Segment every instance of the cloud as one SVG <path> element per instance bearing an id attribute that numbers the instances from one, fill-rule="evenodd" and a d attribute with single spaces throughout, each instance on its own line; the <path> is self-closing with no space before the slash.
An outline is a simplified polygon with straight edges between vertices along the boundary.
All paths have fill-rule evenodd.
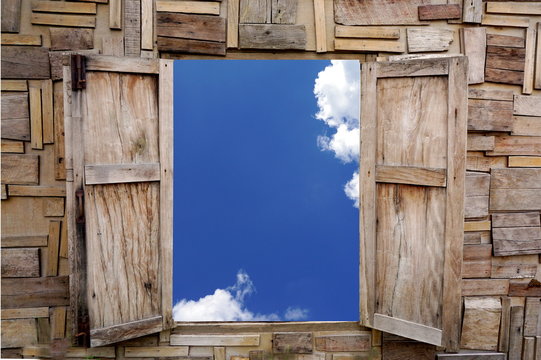
<path id="1" fill-rule="evenodd" d="M 239 270 L 236 276 L 236 281 L 235 285 L 222 289 L 216 289 L 213 294 L 205 296 L 196 301 L 194 300 L 183 299 L 175 304 L 173 308 L 173 316 L 176 321 L 277 321 L 281 320 L 280 316 L 276 313 L 266 314 L 254 313 L 246 308 L 245 303 L 245 298 L 255 292 L 255 287 L 248 274 L 244 270 Z M 284 316 L 285 320 L 300 320 L 307 317 L 308 310 L 299 308 L 288 308 Z"/>
<path id="2" fill-rule="evenodd" d="M 344 163 L 358 162 L 360 149 L 360 67 L 358 61 L 344 60 L 333 60 L 329 66 L 319 73 L 315 81 L 314 90 L 319 110 L 315 116 L 335 131 L 331 136 L 322 135 L 317 138 L 318 146 L 324 151 L 331 151 L 340 160 Z M 351 180 L 345 185 L 344 190 L 347 196 L 356 202 L 354 206 L 358 207 L 358 172 L 356 172 Z"/>

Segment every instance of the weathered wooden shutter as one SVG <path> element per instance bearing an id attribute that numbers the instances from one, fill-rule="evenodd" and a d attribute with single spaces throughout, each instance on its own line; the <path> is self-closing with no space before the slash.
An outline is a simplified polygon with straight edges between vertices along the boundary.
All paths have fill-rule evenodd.
<path id="1" fill-rule="evenodd" d="M 467 103 L 466 60 L 462 57 L 434 58 L 362 64 L 360 199 L 360 295 L 361 323 L 366 326 L 394 334 L 454 350 L 458 350 L 461 318 L 461 268 L 462 262 Z"/>
<path id="2" fill-rule="evenodd" d="M 75 335 L 82 342 L 87 342 L 89 334 L 91 346 L 99 346 L 157 332 L 172 327 L 172 186 L 173 164 L 172 62 L 166 60 L 88 56 L 86 60 L 86 81 L 81 89 L 76 89 L 84 69 L 76 65 L 64 67 L 66 154 L 68 177 L 67 190 L 71 269 L 72 273 L 70 285 Z"/>

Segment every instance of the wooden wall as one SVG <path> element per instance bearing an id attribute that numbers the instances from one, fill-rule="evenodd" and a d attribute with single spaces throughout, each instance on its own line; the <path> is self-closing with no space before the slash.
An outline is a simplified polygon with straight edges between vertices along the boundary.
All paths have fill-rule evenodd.
<path id="1" fill-rule="evenodd" d="M 194 360 L 254 360 L 279 358 L 301 360 L 406 359 L 435 359 L 437 348 L 363 328 L 354 323 L 269 325 L 179 325 L 173 331 L 98 349 L 70 348 L 68 273 L 69 265 L 65 218 L 65 185 L 62 76 L 63 54 L 71 51 L 133 57 L 251 59 L 355 59 L 371 61 L 432 54 L 466 54 L 469 59 L 469 109 L 463 283 L 464 309 L 461 344 L 464 355 L 436 355 L 442 359 L 541 359 L 541 91 L 541 2 L 458 0 L 250 0 L 197 1 L 161 0 L 84 0 L 74 1 L 2 0 L 1 201 L 2 215 L 2 357 L 100 358 L 182 358 Z"/>

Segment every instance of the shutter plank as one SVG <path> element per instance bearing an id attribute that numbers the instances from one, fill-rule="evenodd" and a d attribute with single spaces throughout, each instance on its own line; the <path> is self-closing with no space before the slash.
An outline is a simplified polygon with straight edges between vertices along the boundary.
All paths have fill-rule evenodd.
<path id="1" fill-rule="evenodd" d="M 446 187 L 446 169 L 433 169 L 405 166 L 386 166 L 378 165 L 376 168 L 376 182 L 405 184 L 427 186 Z"/>
<path id="2" fill-rule="evenodd" d="M 85 165 L 85 179 L 86 185 L 121 183 L 160 181 L 160 165 L 158 162 L 153 164 L 130 164 L 108 165 Z"/>

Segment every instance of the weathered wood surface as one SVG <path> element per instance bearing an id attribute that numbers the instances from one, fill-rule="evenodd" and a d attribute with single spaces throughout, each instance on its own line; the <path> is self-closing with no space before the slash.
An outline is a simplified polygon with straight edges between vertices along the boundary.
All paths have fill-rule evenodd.
<path id="1" fill-rule="evenodd" d="M 92 49 L 94 46 L 94 30 L 90 29 L 68 28 L 50 28 L 51 45 L 50 50 L 73 50 Z"/>
<path id="2" fill-rule="evenodd" d="M 376 181 L 384 183 L 394 183 L 427 186 L 446 187 L 446 173 L 445 169 L 433 169 L 409 166 L 390 166 L 378 165 L 376 168 Z"/>
<path id="3" fill-rule="evenodd" d="M 541 209 L 541 169 L 527 169 L 516 168 L 512 169 L 496 169 L 492 171 L 491 194 L 490 206 L 492 210 L 508 211 L 520 210 L 524 211 Z"/>
<path id="4" fill-rule="evenodd" d="M 486 297 L 484 298 L 464 298 L 464 316 L 462 329 L 461 348 L 468 349 L 486 350 L 497 351 L 499 328 L 502 308 L 501 303 L 499 298 Z"/>
<path id="5" fill-rule="evenodd" d="M 495 228 L 522 227 L 540 227 L 540 216 L 539 212 L 524 212 L 522 213 L 498 213 L 492 214 L 492 226 Z"/>
<path id="6" fill-rule="evenodd" d="M 20 141 L 6 140 L 2 139 L 0 147 L 1 147 L 1 152 L 4 153 L 20 153 L 20 154 L 24 153 L 24 142 Z"/>
<path id="7" fill-rule="evenodd" d="M 468 151 L 485 151 L 494 149 L 494 136 L 490 136 L 477 134 L 468 134 L 467 147 Z"/>
<path id="8" fill-rule="evenodd" d="M 492 232 L 492 236 L 494 244 L 494 252 L 495 256 L 504 256 L 515 255 L 534 254 L 541 253 L 541 227 L 514 227 L 512 228 L 494 228 Z"/>
<path id="9" fill-rule="evenodd" d="M 1 77 L 8 79 L 16 79 L 20 78 L 33 79 L 47 79 L 50 77 L 48 53 L 48 49 L 43 47 L 9 46 L 2 46 L 1 69 Z"/>
<path id="10" fill-rule="evenodd" d="M 1 84 L 1 90 L 2 92 L 13 91 L 15 92 L 20 91 L 28 91 L 27 81 L 25 80 L 2 80 Z"/>
<path id="11" fill-rule="evenodd" d="M 49 307 L 38 307 L 36 308 L 32 308 L 10 309 L 1 309 L 1 319 L 4 320 L 14 319 L 35 318 L 45 318 L 49 317 Z"/>
<path id="12" fill-rule="evenodd" d="M 527 28 L 530 24 L 530 20 L 528 17 L 510 16 L 495 15 L 487 14 L 483 14 L 481 24 L 487 26 L 501 26 L 510 27 Z"/>
<path id="13" fill-rule="evenodd" d="M 520 355 L 522 351 L 523 324 L 524 316 L 524 306 L 512 306 L 510 310 L 510 318 L 509 341 L 509 360 L 520 360 L 521 356 Z"/>
<path id="14" fill-rule="evenodd" d="M 24 46 L 28 45 L 29 46 L 42 46 L 42 40 L 41 35 L 27 35 L 15 34 L 3 33 L 1 39 L 1 45 L 19 45 Z"/>
<path id="15" fill-rule="evenodd" d="M 503 279 L 467 279 L 462 281 L 462 296 L 482 296 L 503 295 L 507 295 L 509 291 L 509 280 Z"/>
<path id="16" fill-rule="evenodd" d="M 157 0 L 156 3 L 156 12 L 174 12 L 185 13 L 198 14 L 219 15 L 220 11 L 220 3 L 216 1 L 179 1 Z"/>
<path id="17" fill-rule="evenodd" d="M 160 165 L 158 162 L 153 164 L 130 164 L 108 165 L 85 165 L 85 183 L 88 185 L 122 183 L 160 181 Z"/>
<path id="18" fill-rule="evenodd" d="M 500 2 L 488 1 L 486 11 L 488 13 L 511 14 L 541 15 L 541 4 L 536 3 L 532 2 L 523 3 L 517 2 Z"/>
<path id="19" fill-rule="evenodd" d="M 275 50 L 279 49 L 284 50 L 288 49 L 293 50 L 304 50 L 306 46 L 306 31 L 304 25 L 280 25 L 270 24 L 266 25 L 250 24 L 241 24 L 239 27 L 239 48 L 244 49 L 262 49 Z"/>
<path id="20" fill-rule="evenodd" d="M 2 138 L 7 139 L 29 141 L 30 137 L 29 106 L 28 92 L 2 92 L 1 97 L 1 111 L 2 115 L 1 124 L 1 133 Z"/>
<path id="21" fill-rule="evenodd" d="M 178 346 L 184 346 L 188 345 L 193 346 L 257 346 L 260 344 L 260 335 L 211 335 L 207 334 L 191 335 L 187 335 L 171 334 L 170 341 L 171 345 Z"/>
<path id="22" fill-rule="evenodd" d="M 491 259 L 492 251 L 492 245 L 488 244 L 482 244 L 478 245 L 464 245 L 464 259 L 462 271 L 462 278 L 488 278 L 491 274 L 492 263 Z"/>
<path id="23" fill-rule="evenodd" d="M 44 198 L 44 216 L 49 217 L 63 217 L 64 215 L 64 198 Z"/>
<path id="24" fill-rule="evenodd" d="M 486 28 L 460 28 L 462 52 L 468 57 L 468 84 L 476 84 L 484 82 L 485 57 L 487 41 L 486 32 Z"/>
<path id="25" fill-rule="evenodd" d="M 518 255 L 520 256 L 497 257 L 492 257 L 492 265 L 491 278 L 506 278 L 511 279 L 532 278 L 536 275 L 537 269 L 537 255 Z"/>
<path id="26" fill-rule="evenodd" d="M 238 48 L 238 31 L 240 4 L 240 0 L 230 0 L 227 4 L 228 8 L 227 9 L 227 48 Z M 316 20 L 316 32 L 317 30 L 317 18 Z"/>
<path id="27" fill-rule="evenodd" d="M 419 20 L 437 20 L 456 19 L 460 19 L 462 15 L 461 7 L 457 4 L 442 4 L 440 5 L 422 5 L 418 6 L 418 12 Z"/>
<path id="28" fill-rule="evenodd" d="M 5 0 L 1 2 L 1 32 L 14 33 L 18 33 L 20 29 L 21 9 L 21 0 Z"/>
<path id="29" fill-rule="evenodd" d="M 312 353 L 313 349 L 313 344 L 312 333 L 274 333 L 272 341 L 273 345 L 273 353 L 295 353 L 299 354 L 308 353 Z"/>
<path id="30" fill-rule="evenodd" d="M 207 15 L 197 15 L 174 13 L 157 13 L 157 24 L 156 31 L 158 36 L 172 37 L 199 40 L 215 41 L 220 42 L 225 42 L 226 38 L 226 20 L 220 17 Z"/>
<path id="31" fill-rule="evenodd" d="M 336 38 L 334 44 L 335 50 L 340 51 L 359 51 L 378 52 L 401 53 L 405 52 L 406 48 L 404 42 L 400 41 L 387 40 L 371 39 L 344 39 Z"/>
<path id="32" fill-rule="evenodd" d="M 271 23 L 276 24 L 296 24 L 297 14 L 298 0 L 271 0 Z"/>
<path id="33" fill-rule="evenodd" d="M 2 291 L 1 300 L 2 308 L 22 308 L 44 306 L 64 306 L 69 305 L 69 291 L 68 286 L 69 280 L 67 276 L 62 276 L 58 277 L 53 277 L 2 279 Z"/>
<path id="34" fill-rule="evenodd" d="M 468 130 L 495 131 L 511 131 L 513 127 L 513 103 L 509 101 L 481 100 L 480 99 L 468 99 Z"/>
<path id="35" fill-rule="evenodd" d="M 141 53 L 141 0 L 123 0 L 123 11 L 124 19 L 123 23 L 124 29 L 124 55 L 128 57 L 139 57 Z"/>
<path id="36" fill-rule="evenodd" d="M 271 12 L 270 14 L 271 2 L 273 0 L 240 0 L 240 13 L 239 18 L 240 24 L 262 24 L 270 22 Z"/>
<path id="37" fill-rule="evenodd" d="M 510 156 L 509 159 L 509 167 L 541 167 L 541 157 L 529 156 Z"/>
<path id="38" fill-rule="evenodd" d="M 2 250 L 2 259 L 1 274 L 2 278 L 36 277 L 40 276 L 39 248 L 19 248 L 17 249 L 6 249 Z"/>
<path id="39" fill-rule="evenodd" d="M 80 15 L 65 14 L 41 13 L 32 13 L 31 19 L 31 23 L 35 25 L 44 25 L 57 26 L 74 27 L 95 28 L 96 24 L 96 19 L 94 16 Z"/>
<path id="40" fill-rule="evenodd" d="M 487 34 L 487 38 L 486 40 L 488 46 L 510 47 L 519 48 L 525 48 L 525 38 L 518 36 L 503 35 L 493 34 Z"/>
<path id="41" fill-rule="evenodd" d="M 18 319 L 14 320 L 1 320 L 1 336 L 2 340 L 1 342 L 2 348 L 11 348 L 22 347 L 37 344 L 38 340 L 37 336 L 36 319 Z"/>
<path id="42" fill-rule="evenodd" d="M 514 103 L 514 115 L 537 116 L 541 116 L 541 96 L 535 96 L 515 95 L 513 105 Z"/>
<path id="43" fill-rule="evenodd" d="M 157 47 L 160 51 L 199 54 L 216 55 L 225 56 L 226 52 L 226 47 L 225 43 L 220 42 L 186 39 L 162 37 L 158 37 Z"/>
<path id="44" fill-rule="evenodd" d="M 473 99 L 495 100 L 506 101 L 513 101 L 514 98 L 513 91 L 507 90 L 492 89 L 474 88 L 470 88 L 468 91 L 468 98 Z"/>
<path id="45" fill-rule="evenodd" d="M 524 71 L 525 61 L 526 54 L 525 49 L 521 48 L 509 47 L 491 46 L 487 46 L 486 53 L 487 51 L 486 68 L 519 71 Z"/>
<path id="46" fill-rule="evenodd" d="M 152 347 L 125 347 L 125 357 L 129 358 L 136 357 L 136 358 L 141 357 L 184 357 L 188 356 L 188 347 L 184 346 L 156 346 Z"/>
<path id="47" fill-rule="evenodd" d="M 336 25 L 335 30 L 335 37 L 354 38 L 391 39 L 395 40 L 400 38 L 400 29 L 396 27 L 390 27 L 378 26 L 379 27 L 370 26 L 366 27 L 362 26 L 350 26 Z"/>
<path id="48" fill-rule="evenodd" d="M 512 135 L 533 136 L 541 136 L 541 117 L 537 116 L 519 116 L 517 115 L 513 117 L 513 128 Z"/>
<path id="49" fill-rule="evenodd" d="M 524 81 L 524 71 L 516 71 L 510 70 L 489 68 L 485 68 L 485 81 L 488 82 L 500 83 L 514 85 L 522 85 Z"/>
<path id="50" fill-rule="evenodd" d="M 509 296 L 522 297 L 541 297 L 541 284 L 538 280 L 534 279 L 529 280 L 523 279 L 525 280 L 514 280 L 510 281 L 509 292 Z"/>
<path id="51" fill-rule="evenodd" d="M 7 247 L 5 248 L 14 247 L 42 247 L 47 246 L 47 234 L 42 236 L 2 236 L 1 240 L 1 244 L 2 248 Z"/>
<path id="52" fill-rule="evenodd" d="M 541 336 L 541 297 L 530 297 L 526 299 L 525 309 L 524 330 L 524 336 Z"/>
<path id="53" fill-rule="evenodd" d="M 468 1 L 463 1 L 463 13 L 462 19 L 464 23 L 481 23 L 482 19 L 484 3 L 480 0 L 472 0 Z"/>
<path id="54" fill-rule="evenodd" d="M 316 336 L 314 340 L 316 350 L 321 351 L 325 351 L 329 352 L 340 351 L 344 352 L 351 351 L 369 351 L 371 348 L 371 339 L 370 335 L 366 334 L 360 335 L 355 335 L 338 335 L 320 336 Z"/>
<path id="55" fill-rule="evenodd" d="M 513 155 L 541 156 L 541 136 L 497 136 L 495 139 L 495 146 L 493 151 L 486 152 L 490 156 Z"/>
<path id="56" fill-rule="evenodd" d="M 426 52 L 447 51 L 449 48 L 453 40 L 454 30 L 448 29 L 417 29 L 407 28 L 407 35 L 408 51 L 411 53 L 422 52 Z"/>
<path id="57" fill-rule="evenodd" d="M 35 197 L 66 197 L 66 192 L 65 187 L 55 186 L 40 186 L 18 185 L 10 185 L 8 191 L 9 196 Z"/>
<path id="58" fill-rule="evenodd" d="M 421 24 L 418 17 L 418 6 L 432 2 L 424 0 L 401 0 L 397 1 L 389 0 L 366 0 L 362 1 L 340 0 L 334 1 L 335 23 L 343 25 L 410 25 Z"/>
<path id="59" fill-rule="evenodd" d="M 2 182 L 8 184 L 16 184 L 31 185 L 39 183 L 39 155 L 5 154 L 1 155 L 2 160 L 1 171 Z"/>

